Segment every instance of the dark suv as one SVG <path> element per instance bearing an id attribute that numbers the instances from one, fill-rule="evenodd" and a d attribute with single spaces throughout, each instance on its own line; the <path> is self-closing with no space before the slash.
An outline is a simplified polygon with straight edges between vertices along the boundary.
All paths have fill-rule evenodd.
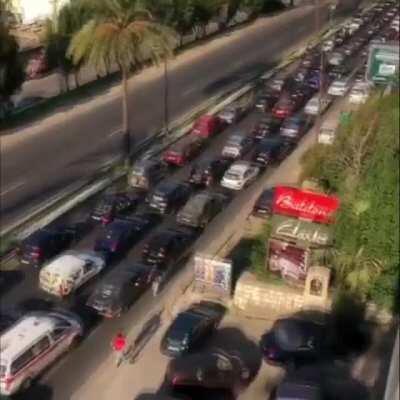
<path id="1" fill-rule="evenodd" d="M 199 186 L 204 186 L 208 187 L 215 183 L 220 181 L 226 170 L 229 167 L 230 163 L 227 159 L 206 159 L 194 165 L 191 170 L 189 178 L 189 182 L 194 185 Z"/>
<path id="2" fill-rule="evenodd" d="M 191 194 L 192 191 L 190 186 L 186 184 L 181 183 L 172 181 L 162 181 L 149 196 L 148 199 L 149 207 L 153 210 L 158 212 L 161 214 L 166 214 L 175 210 L 179 209 L 187 200 Z"/>
<path id="3" fill-rule="evenodd" d="M 180 257 L 185 253 L 191 243 L 195 238 L 195 234 L 193 231 L 168 229 L 156 233 L 145 245 L 142 252 L 143 261 L 147 264 L 158 265 L 166 265 L 171 261 L 178 262 Z"/>
<path id="4" fill-rule="evenodd" d="M 45 262 L 68 248 L 75 240 L 79 238 L 79 235 L 76 229 L 72 228 L 60 227 L 62 228 L 46 229 L 38 230 L 22 242 L 18 250 L 20 262 L 26 264 L 30 264 L 35 266 L 39 266 Z"/>
<path id="5" fill-rule="evenodd" d="M 95 310 L 100 315 L 110 318 L 119 316 L 129 308 L 140 295 L 149 285 L 151 281 L 151 268 L 138 264 L 136 265 L 125 265 L 121 268 L 115 270 L 96 285 L 95 289 L 87 301 L 87 306 Z"/>
<path id="6" fill-rule="evenodd" d="M 110 224 L 107 227 L 97 240 L 96 239 L 94 250 L 103 253 L 108 260 L 113 256 L 121 256 L 132 247 L 132 245 L 138 241 L 145 232 L 158 222 L 159 216 L 152 214 L 145 214 L 141 215 L 136 215 L 132 217 L 123 219 L 120 218 L 115 220 Z"/>
<path id="7" fill-rule="evenodd" d="M 220 212 L 221 212 L 228 199 L 223 195 L 208 191 L 205 191 L 198 193 L 191 197 L 182 209 L 177 213 L 177 222 L 182 225 L 189 226 L 195 228 L 205 228 L 210 221 Z"/>

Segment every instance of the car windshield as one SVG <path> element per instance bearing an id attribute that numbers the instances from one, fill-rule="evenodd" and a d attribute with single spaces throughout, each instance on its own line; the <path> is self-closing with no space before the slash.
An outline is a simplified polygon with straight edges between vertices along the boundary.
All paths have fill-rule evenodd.
<path id="1" fill-rule="evenodd" d="M 109 198 L 104 198 L 106 199 L 103 199 L 98 203 L 96 207 L 96 211 L 101 212 L 106 212 L 111 211 L 111 210 L 113 206 L 113 199 Z"/>
<path id="2" fill-rule="evenodd" d="M 104 298 L 108 298 L 116 296 L 119 293 L 120 289 L 115 283 L 106 283 L 99 288 L 98 293 L 100 295 Z"/>
<path id="3" fill-rule="evenodd" d="M 333 85 L 339 87 L 344 87 L 346 84 L 346 82 L 342 81 L 335 81 Z"/>
<path id="4" fill-rule="evenodd" d="M 228 145 L 240 145 L 242 143 L 243 139 L 243 137 L 238 135 L 234 135 L 236 136 L 231 136 L 228 141 Z"/>
<path id="5" fill-rule="evenodd" d="M 190 202 L 188 202 L 184 208 L 184 212 L 190 214 L 194 214 L 201 211 L 204 207 L 206 200 L 207 202 L 207 197 L 203 195 L 199 195 L 192 198 Z"/>
<path id="6" fill-rule="evenodd" d="M 228 179 L 237 180 L 241 179 L 241 174 L 239 172 L 235 171 L 228 171 L 226 174 L 226 178 Z"/>

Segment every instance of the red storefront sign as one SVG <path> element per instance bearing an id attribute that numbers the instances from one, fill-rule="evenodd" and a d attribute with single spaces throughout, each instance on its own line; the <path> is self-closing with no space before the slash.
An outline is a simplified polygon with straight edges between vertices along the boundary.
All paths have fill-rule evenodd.
<path id="1" fill-rule="evenodd" d="M 339 207 L 339 200 L 337 197 L 311 192 L 301 190 L 293 187 L 277 186 L 275 189 L 274 197 L 273 212 L 275 213 L 322 223 L 333 223 L 335 214 Z"/>

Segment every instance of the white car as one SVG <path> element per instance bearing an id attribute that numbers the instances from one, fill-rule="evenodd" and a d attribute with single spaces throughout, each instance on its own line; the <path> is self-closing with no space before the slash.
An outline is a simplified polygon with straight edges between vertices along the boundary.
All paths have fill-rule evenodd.
<path id="1" fill-rule="evenodd" d="M 344 96 L 348 91 L 350 87 L 350 85 L 348 79 L 337 79 L 332 82 L 328 89 L 328 95 L 335 96 Z"/>
<path id="2" fill-rule="evenodd" d="M 309 115 L 313 115 L 314 116 L 318 114 L 319 104 L 319 94 L 316 94 L 308 101 L 304 109 L 304 112 Z M 321 99 L 321 113 L 323 113 L 329 105 L 331 101 L 330 97 L 324 96 Z"/>
<path id="3" fill-rule="evenodd" d="M 226 188 L 234 190 L 240 190 L 254 181 L 257 177 L 260 171 L 259 167 L 250 162 L 244 161 L 237 161 L 226 171 L 221 181 L 221 185 Z"/>
<path id="4" fill-rule="evenodd" d="M 42 268 L 39 274 L 39 285 L 41 289 L 51 294 L 61 297 L 67 296 L 103 270 L 105 266 L 105 260 L 100 256 L 92 252 L 79 252 L 69 251 L 62 254 L 46 265 Z"/>
<path id="5" fill-rule="evenodd" d="M 369 96 L 370 92 L 370 90 L 369 85 L 364 83 L 363 85 L 356 85 L 351 89 L 349 97 L 349 102 L 352 104 L 364 104 L 367 100 Z"/>
<path id="6" fill-rule="evenodd" d="M 252 140 L 247 135 L 240 133 L 235 133 L 230 136 L 222 150 L 222 157 L 226 158 L 235 159 L 239 158 L 250 150 L 252 144 Z"/>
<path id="7" fill-rule="evenodd" d="M 322 51 L 325 52 L 329 52 L 333 50 L 335 46 L 335 44 L 333 40 L 326 40 L 322 45 Z"/>
<path id="8" fill-rule="evenodd" d="M 343 54 L 339 52 L 333 52 L 330 57 L 328 61 L 329 64 L 334 66 L 338 66 L 342 64 L 344 62 L 345 58 Z"/>
<path id="9" fill-rule="evenodd" d="M 278 92 L 282 91 L 285 82 L 284 79 L 278 78 L 277 78 L 271 81 L 269 85 L 269 88 Z"/>
<path id="10" fill-rule="evenodd" d="M 229 106 L 219 113 L 218 116 L 219 119 L 227 124 L 232 124 L 238 121 L 242 115 L 243 111 L 240 107 L 236 106 Z"/>

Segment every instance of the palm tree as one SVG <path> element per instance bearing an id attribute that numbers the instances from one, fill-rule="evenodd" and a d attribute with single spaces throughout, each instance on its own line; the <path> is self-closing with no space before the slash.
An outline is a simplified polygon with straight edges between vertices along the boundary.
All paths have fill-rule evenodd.
<path id="1" fill-rule="evenodd" d="M 173 55 L 173 51 L 176 46 L 176 39 L 175 32 L 169 28 L 155 21 L 151 13 L 142 7 L 139 0 L 87 0 L 92 9 L 93 17 L 73 36 L 67 53 L 72 57 L 74 64 L 87 63 L 99 71 L 103 70 L 110 64 L 117 65 L 122 77 L 122 128 L 125 138 L 125 144 L 124 148 L 126 159 L 129 163 L 131 143 L 129 124 L 128 89 L 128 78 L 134 66 L 149 60 L 157 65 L 163 60 Z"/>

